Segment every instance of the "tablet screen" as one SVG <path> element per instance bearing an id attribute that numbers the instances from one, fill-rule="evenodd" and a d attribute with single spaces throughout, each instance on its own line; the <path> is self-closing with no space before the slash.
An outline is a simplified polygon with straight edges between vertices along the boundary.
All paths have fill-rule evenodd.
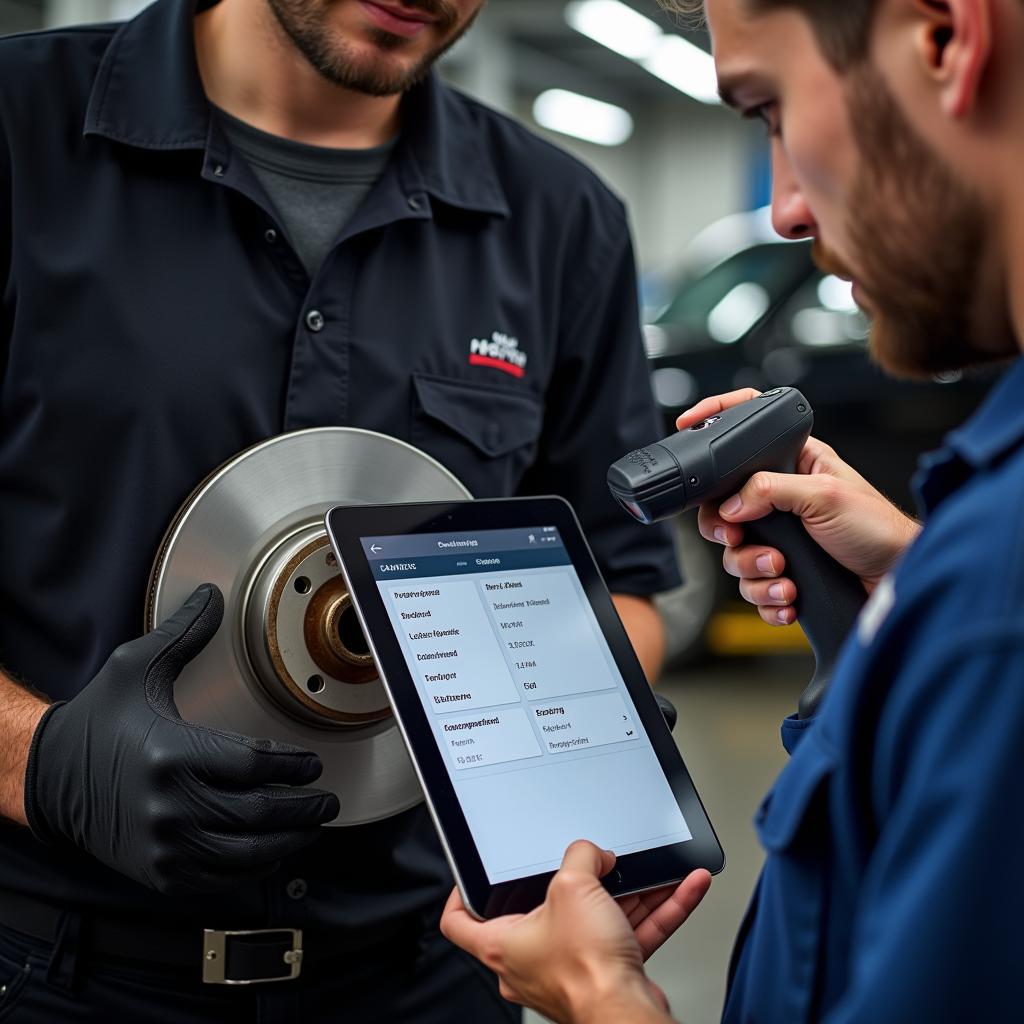
<path id="1" fill-rule="evenodd" d="M 543 524 L 529 528 L 359 538 L 491 885 L 557 869 L 567 845 L 584 837 L 620 855 L 691 840 L 689 829 L 592 610 L 557 527 Z"/>

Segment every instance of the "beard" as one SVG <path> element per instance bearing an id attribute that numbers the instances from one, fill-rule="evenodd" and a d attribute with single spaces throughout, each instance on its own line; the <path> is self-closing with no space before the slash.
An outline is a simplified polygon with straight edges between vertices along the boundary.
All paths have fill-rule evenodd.
<path id="1" fill-rule="evenodd" d="M 1015 351 L 1005 297 L 986 291 L 987 210 L 980 196 L 960 182 L 911 125 L 876 72 L 865 66 L 848 72 L 847 102 L 861 163 L 851 192 L 847 233 L 859 266 L 853 276 L 821 246 L 815 254 L 820 267 L 845 277 L 855 276 L 870 301 L 873 322 L 870 345 L 872 357 L 887 371 L 901 377 L 928 378 L 1008 356 Z"/>
<path id="2" fill-rule="evenodd" d="M 377 52 L 370 56 L 359 56 L 357 50 L 338 35 L 330 24 L 330 7 L 333 0 L 268 0 L 268 4 L 284 33 L 318 73 L 334 85 L 353 91 L 377 97 L 392 96 L 405 92 L 425 78 L 433 64 L 462 37 L 474 21 L 476 12 L 460 25 L 458 10 L 447 0 L 415 0 L 414 4 L 402 0 L 403 5 L 435 17 L 434 29 L 443 37 L 441 43 L 411 66 L 389 59 L 388 54 L 397 53 L 410 42 L 406 39 L 377 28 L 370 29 L 367 34 Z"/>

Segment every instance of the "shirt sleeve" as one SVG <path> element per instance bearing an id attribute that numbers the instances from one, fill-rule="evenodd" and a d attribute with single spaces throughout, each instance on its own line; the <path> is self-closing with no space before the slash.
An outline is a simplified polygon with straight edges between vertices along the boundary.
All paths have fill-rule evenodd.
<path id="1" fill-rule="evenodd" d="M 645 527 L 632 520 L 612 499 L 605 480 L 609 466 L 620 457 L 664 436 L 655 408 L 647 362 L 641 337 L 635 262 L 623 205 L 610 199 L 606 205 L 589 213 L 588 222 L 572 249 L 589 257 L 569 277 L 561 320 L 557 363 L 546 398 L 545 426 L 538 460 L 524 478 L 521 494 L 559 494 L 573 504 L 611 592 L 645 596 L 670 589 L 680 583 L 672 535 L 666 526 Z"/>
<path id="2" fill-rule="evenodd" d="M 1022 744 L 1024 740 L 1024 620 L 1011 629 L 981 629 L 952 643 L 934 644 L 921 671 L 911 671 L 909 685 L 900 684 L 900 699 L 882 717 L 874 759 L 872 804 L 886 811 L 860 896 L 852 940 L 849 988 L 826 1019 L 828 1024 L 877 1024 L 888 1021 L 1004 1021 L 1020 1019 L 1024 988 L 1020 966 L 1021 930 L 1024 919 L 1024 803 L 1022 799 Z"/>

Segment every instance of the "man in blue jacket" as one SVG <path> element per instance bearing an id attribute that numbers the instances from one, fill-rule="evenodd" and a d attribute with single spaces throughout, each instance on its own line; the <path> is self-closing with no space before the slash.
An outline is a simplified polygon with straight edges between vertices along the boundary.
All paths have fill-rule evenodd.
<path id="1" fill-rule="evenodd" d="M 735 497 L 701 515 L 704 536 L 726 546 L 725 565 L 767 622 L 792 623 L 795 593 L 780 552 L 743 544 L 743 525 L 777 509 L 795 513 L 821 547 L 860 576 L 870 597 L 817 717 L 783 723 L 783 741 L 792 756 L 757 815 L 756 828 L 768 857 L 733 954 L 724 1020 L 778 1024 L 1020 1020 L 1024 1003 L 1020 966 L 1024 848 L 1021 744 L 1024 737 L 1024 304 L 1024 2 L 1011 0 L 706 0 L 722 95 L 743 114 L 765 121 L 774 153 L 774 224 L 785 237 L 816 239 L 820 264 L 853 280 L 855 297 L 874 319 L 872 354 L 890 372 L 919 377 L 985 363 L 1014 361 L 981 410 L 922 463 L 917 488 L 924 529 L 902 515 L 822 443 L 809 442 L 796 476 L 759 474 Z M 642 973 L 642 959 L 683 921 L 707 887 L 707 876 L 695 875 L 676 891 L 618 911 L 596 883 L 613 859 L 588 845 L 573 847 L 544 907 L 524 919 L 475 924 L 452 897 L 445 931 L 499 972 L 507 995 L 539 1007 L 558 1021 L 666 1022 L 669 1008 Z M 753 395 L 747 391 L 707 400 L 680 418 L 680 428 Z"/>

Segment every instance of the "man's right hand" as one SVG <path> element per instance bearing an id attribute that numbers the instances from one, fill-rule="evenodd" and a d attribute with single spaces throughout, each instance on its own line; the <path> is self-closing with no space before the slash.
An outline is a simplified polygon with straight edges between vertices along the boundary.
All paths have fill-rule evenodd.
<path id="1" fill-rule="evenodd" d="M 772 625 L 788 625 L 797 619 L 793 604 L 797 596 L 795 584 L 785 576 L 785 558 L 780 551 L 760 546 L 743 546 L 742 524 L 760 519 L 776 509 L 798 515 L 809 535 L 831 556 L 859 577 L 869 593 L 896 563 L 920 531 L 919 525 L 896 507 L 825 444 L 811 437 L 801 454 L 797 474 L 757 473 L 738 494 L 718 505 L 701 507 L 698 526 L 705 539 L 727 546 L 722 561 L 727 572 L 740 579 L 740 594 L 750 603 L 756 605 L 763 620 Z M 757 391 L 746 389 L 704 400 L 678 417 L 677 426 L 681 430 L 731 407 L 759 396 Z"/>
<path id="2" fill-rule="evenodd" d="M 152 632 L 117 649 L 91 683 L 70 702 L 52 705 L 42 717 L 32 739 L 25 779 L 25 811 L 32 831 L 42 842 L 70 842 L 116 870 L 167 895 L 233 889 L 271 873 L 280 859 L 312 843 L 319 835 L 319 826 L 335 817 L 340 807 L 336 795 L 305 787 L 319 777 L 323 767 L 315 754 L 292 746 L 192 725 L 182 720 L 173 701 L 173 684 L 183 667 L 204 648 L 222 622 L 223 598 L 214 585 L 200 586 L 177 612 Z"/>

